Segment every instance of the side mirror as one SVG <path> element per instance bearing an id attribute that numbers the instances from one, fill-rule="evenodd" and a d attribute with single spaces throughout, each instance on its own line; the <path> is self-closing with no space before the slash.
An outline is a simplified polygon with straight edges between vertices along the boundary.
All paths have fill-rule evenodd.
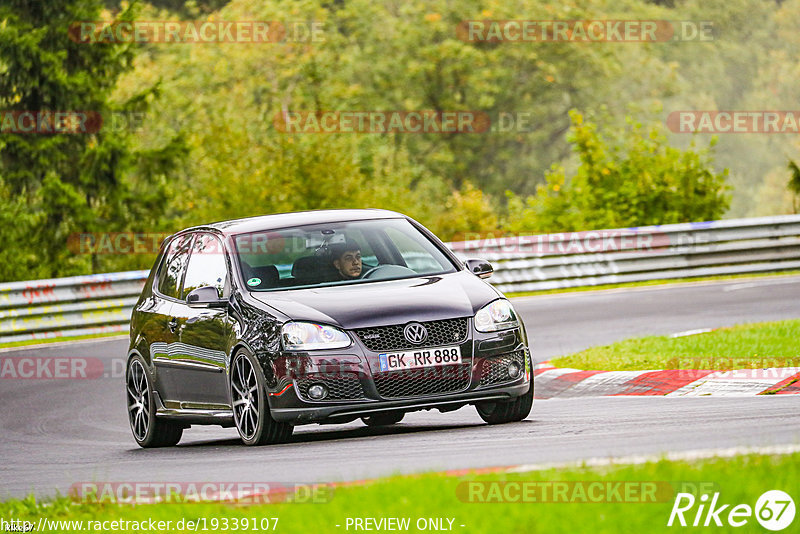
<path id="1" fill-rule="evenodd" d="M 205 286 L 192 290 L 186 297 L 187 304 L 191 307 L 225 307 L 228 303 L 219 297 L 217 289 L 212 286 Z"/>
<path id="2" fill-rule="evenodd" d="M 475 275 L 483 279 L 489 278 L 493 272 L 493 267 L 488 261 L 480 259 L 468 259 L 465 263 L 466 268 Z"/>

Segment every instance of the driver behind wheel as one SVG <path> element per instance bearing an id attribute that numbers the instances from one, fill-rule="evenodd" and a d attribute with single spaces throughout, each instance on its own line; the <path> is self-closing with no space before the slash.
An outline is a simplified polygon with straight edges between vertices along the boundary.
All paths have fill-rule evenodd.
<path id="1" fill-rule="evenodd" d="M 361 248 L 359 244 L 351 239 L 344 242 L 335 244 L 331 246 L 331 255 L 333 265 L 340 275 L 342 280 L 353 280 L 361 277 L 363 267 L 361 256 Z"/>

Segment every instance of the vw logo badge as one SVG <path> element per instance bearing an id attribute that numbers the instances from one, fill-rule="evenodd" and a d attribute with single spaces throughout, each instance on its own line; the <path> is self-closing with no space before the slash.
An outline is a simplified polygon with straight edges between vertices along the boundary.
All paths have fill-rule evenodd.
<path id="1" fill-rule="evenodd" d="M 423 342 L 427 339 L 428 334 L 427 330 L 424 325 L 414 322 L 416 323 L 410 323 L 406 325 L 403 332 L 406 339 L 410 342 L 414 344 L 419 344 Z"/>

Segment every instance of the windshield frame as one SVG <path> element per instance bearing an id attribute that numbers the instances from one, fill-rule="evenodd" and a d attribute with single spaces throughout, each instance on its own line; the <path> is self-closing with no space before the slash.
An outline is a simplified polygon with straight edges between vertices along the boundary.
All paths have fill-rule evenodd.
<path id="1" fill-rule="evenodd" d="M 240 281 L 239 285 L 251 293 L 273 293 L 297 290 L 318 289 L 382 282 L 386 282 L 419 278 L 427 278 L 455 273 L 464 269 L 463 265 L 447 246 L 429 230 L 419 223 L 411 218 L 401 216 L 399 217 L 337 220 L 324 223 L 313 223 L 279 227 L 267 228 L 229 235 L 232 254 L 232 261 L 235 265 L 235 275 Z M 387 222 L 392 221 L 404 221 L 414 229 L 423 243 L 427 243 L 443 256 L 451 268 L 424 274 L 418 273 L 397 277 L 368 279 L 363 278 L 279 287 L 256 288 L 248 286 L 245 281 L 238 239 L 246 236 L 265 233 L 269 233 L 329 225 L 340 225 Z M 387 237 L 397 253 L 401 252 L 392 240 Z"/>

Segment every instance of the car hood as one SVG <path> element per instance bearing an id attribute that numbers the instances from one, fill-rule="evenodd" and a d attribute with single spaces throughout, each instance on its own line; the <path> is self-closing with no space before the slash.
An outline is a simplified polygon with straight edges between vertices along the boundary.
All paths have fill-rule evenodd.
<path id="1" fill-rule="evenodd" d="M 490 286 L 466 270 L 450 274 L 341 286 L 274 292 L 252 292 L 251 296 L 292 319 L 332 324 L 347 329 L 405 323 L 411 321 L 427 321 L 447 318 L 472 316 L 484 305 L 498 298 L 499 293 Z"/>

